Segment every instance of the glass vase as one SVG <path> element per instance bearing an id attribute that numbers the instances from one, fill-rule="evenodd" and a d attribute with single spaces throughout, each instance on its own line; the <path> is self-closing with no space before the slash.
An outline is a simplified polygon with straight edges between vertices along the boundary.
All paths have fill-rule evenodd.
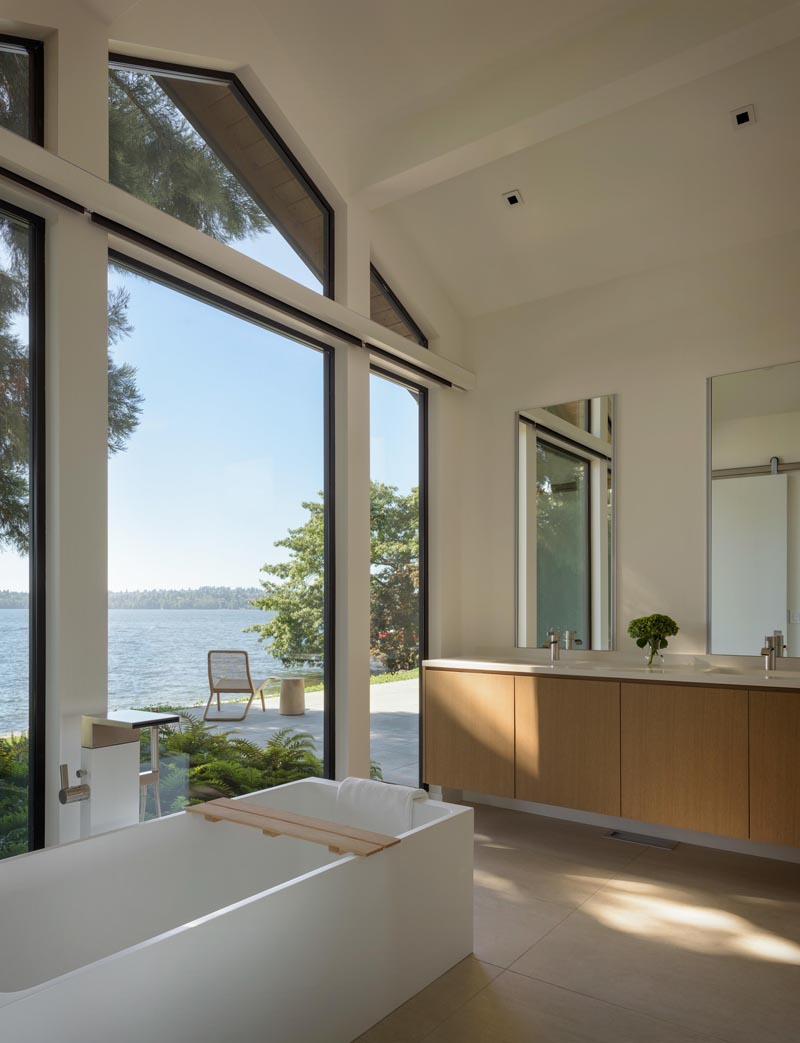
<path id="1" fill-rule="evenodd" d="M 649 645 L 645 647 L 645 664 L 647 670 L 654 671 L 663 671 L 665 663 L 663 653 Z"/>

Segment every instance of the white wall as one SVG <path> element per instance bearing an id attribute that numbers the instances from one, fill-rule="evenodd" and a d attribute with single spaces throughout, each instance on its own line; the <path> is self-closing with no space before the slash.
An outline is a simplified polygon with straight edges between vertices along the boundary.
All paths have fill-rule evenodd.
<path id="1" fill-rule="evenodd" d="M 460 639 L 445 642 L 446 654 L 510 651 L 513 646 L 514 506 L 514 413 L 516 409 L 611 393 L 618 394 L 617 578 L 618 582 L 617 648 L 633 650 L 625 628 L 633 616 L 656 611 L 675 616 L 682 633 L 670 644 L 673 651 L 704 653 L 706 644 L 706 378 L 712 375 L 800 359 L 800 235 L 794 233 L 720 253 L 479 318 L 470 330 L 478 377 L 478 390 L 463 398 L 463 440 L 451 463 L 463 467 L 464 498 L 451 513 L 450 524 L 462 537 L 460 565 L 445 581 L 453 587 L 447 606 L 460 605 Z"/>

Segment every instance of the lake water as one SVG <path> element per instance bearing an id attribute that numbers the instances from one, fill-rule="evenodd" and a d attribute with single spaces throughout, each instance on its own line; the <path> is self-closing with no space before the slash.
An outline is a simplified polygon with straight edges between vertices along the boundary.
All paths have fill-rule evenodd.
<path id="1" fill-rule="evenodd" d="M 120 709 L 157 704 L 190 705 L 208 699 L 207 652 L 213 649 L 242 649 L 248 651 L 252 678 L 257 682 L 269 676 L 319 676 L 319 672 L 287 670 L 259 643 L 257 634 L 242 632 L 250 625 L 267 621 L 271 615 L 258 610 L 179 610 L 118 609 L 109 611 L 109 709 Z M 0 609 L 0 735 L 26 730 L 28 725 L 27 696 L 28 610 Z"/>

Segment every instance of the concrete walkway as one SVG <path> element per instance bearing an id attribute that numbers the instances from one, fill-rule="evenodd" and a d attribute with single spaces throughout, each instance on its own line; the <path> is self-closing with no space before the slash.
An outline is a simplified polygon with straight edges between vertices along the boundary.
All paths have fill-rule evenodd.
<path id="1" fill-rule="evenodd" d="M 371 760 L 379 764 L 385 781 L 412 786 L 418 785 L 419 761 L 419 681 L 410 680 L 373 685 L 370 689 Z M 266 710 L 262 712 L 260 699 L 254 700 L 247 718 L 241 722 L 220 722 L 214 726 L 215 710 L 210 714 L 208 724 L 262 745 L 276 732 L 285 728 L 307 732 L 315 740 L 318 756 L 322 753 L 323 733 L 323 692 L 306 694 L 306 713 L 301 716 L 280 716 L 278 697 L 266 698 Z M 202 707 L 189 707 L 180 712 L 202 718 Z M 225 713 L 240 713 L 245 704 L 233 703 Z"/>

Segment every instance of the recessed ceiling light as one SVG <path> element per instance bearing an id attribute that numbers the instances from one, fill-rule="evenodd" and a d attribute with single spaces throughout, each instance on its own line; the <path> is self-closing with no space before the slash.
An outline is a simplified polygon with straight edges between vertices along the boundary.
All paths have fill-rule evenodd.
<path id="1" fill-rule="evenodd" d="M 502 196 L 507 206 L 512 207 L 522 205 L 524 202 L 521 192 L 518 190 L 512 190 L 502 194 Z"/>
<path id="2" fill-rule="evenodd" d="M 735 110 L 731 111 L 731 118 L 734 128 L 738 128 L 750 125 L 756 121 L 754 106 L 752 104 Z"/>

